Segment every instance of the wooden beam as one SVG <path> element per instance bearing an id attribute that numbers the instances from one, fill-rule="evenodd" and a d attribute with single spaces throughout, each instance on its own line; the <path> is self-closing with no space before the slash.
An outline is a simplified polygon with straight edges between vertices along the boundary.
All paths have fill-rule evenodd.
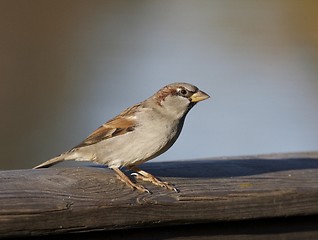
<path id="1" fill-rule="evenodd" d="M 147 183 L 142 183 L 153 192 L 153 194 L 141 193 L 137 191 L 133 191 L 117 179 L 111 170 L 98 167 L 65 167 L 34 170 L 13 170 L 0 172 L 0 237 L 29 236 L 102 230 L 126 229 L 204 223 L 248 220 L 270 218 L 318 215 L 318 152 L 313 153 L 283 154 L 265 155 L 261 156 L 217 158 L 208 160 L 178 161 L 172 162 L 148 163 L 141 166 L 144 170 L 149 171 L 163 180 L 173 183 L 178 187 L 180 193 L 165 190 Z"/>

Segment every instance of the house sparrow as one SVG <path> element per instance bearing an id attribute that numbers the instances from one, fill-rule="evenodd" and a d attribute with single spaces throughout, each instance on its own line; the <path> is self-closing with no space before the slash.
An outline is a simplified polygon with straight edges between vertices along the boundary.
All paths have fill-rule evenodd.
<path id="1" fill-rule="evenodd" d="M 133 189 L 137 189 L 141 191 L 151 193 L 146 188 L 131 181 L 119 168 L 124 167 L 135 172 L 133 174 L 136 178 L 144 181 L 148 181 L 158 186 L 178 192 L 171 184 L 161 181 L 153 175 L 138 168 L 138 165 L 156 157 L 169 149 L 177 139 L 182 129 L 185 118 L 190 109 L 198 102 L 209 98 L 209 95 L 198 89 L 197 87 L 187 83 L 173 83 L 164 87 L 148 99 L 125 110 L 117 116 L 104 124 L 97 129 L 82 142 L 70 150 L 33 168 L 38 168 L 49 167 L 65 160 L 90 161 L 106 165 L 115 171 L 119 179 Z"/>

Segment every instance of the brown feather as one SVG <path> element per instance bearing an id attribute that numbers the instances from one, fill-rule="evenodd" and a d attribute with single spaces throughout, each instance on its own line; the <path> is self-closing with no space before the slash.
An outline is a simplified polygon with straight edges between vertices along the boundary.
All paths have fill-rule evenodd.
<path id="1" fill-rule="evenodd" d="M 127 109 L 119 115 L 104 124 L 97 129 L 91 134 L 82 142 L 78 145 L 73 148 L 72 150 L 82 147 L 88 146 L 113 137 L 121 135 L 134 130 L 137 124 L 135 120 L 134 121 L 133 116 L 138 110 L 139 104 Z"/>
<path id="2" fill-rule="evenodd" d="M 162 106 L 162 102 L 166 100 L 164 99 L 168 96 L 172 96 L 177 94 L 177 89 L 174 87 L 168 86 L 166 86 L 160 90 L 156 93 L 154 97 L 155 97 L 155 99 L 158 104 L 158 105 Z"/>

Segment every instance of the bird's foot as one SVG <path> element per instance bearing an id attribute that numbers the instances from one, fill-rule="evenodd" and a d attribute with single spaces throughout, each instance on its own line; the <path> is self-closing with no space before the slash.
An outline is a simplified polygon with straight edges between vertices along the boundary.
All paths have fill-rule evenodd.
<path id="1" fill-rule="evenodd" d="M 135 167 L 130 169 L 135 171 L 135 173 L 130 174 L 132 175 L 137 179 L 144 181 L 146 181 L 150 182 L 155 185 L 158 186 L 171 190 L 177 192 L 179 192 L 180 191 L 171 184 L 167 182 L 164 182 L 160 180 L 151 174 L 142 170 L 138 168 Z"/>
<path id="2" fill-rule="evenodd" d="M 148 189 L 141 185 L 135 183 L 130 180 L 121 170 L 117 168 L 113 168 L 113 169 L 116 173 L 117 178 L 123 182 L 133 190 L 137 189 L 138 190 L 142 192 L 145 192 L 151 194 L 151 190 L 150 192 Z"/>

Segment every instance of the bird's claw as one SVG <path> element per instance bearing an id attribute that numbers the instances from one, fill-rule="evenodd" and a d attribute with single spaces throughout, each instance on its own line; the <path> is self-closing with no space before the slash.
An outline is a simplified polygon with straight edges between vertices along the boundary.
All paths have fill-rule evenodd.
<path id="1" fill-rule="evenodd" d="M 147 176 L 142 175 L 134 172 L 130 174 L 135 177 L 137 179 L 150 182 L 155 185 L 171 190 L 177 193 L 181 192 L 171 184 L 170 183 L 161 181 L 155 177 L 151 175 Z"/>

